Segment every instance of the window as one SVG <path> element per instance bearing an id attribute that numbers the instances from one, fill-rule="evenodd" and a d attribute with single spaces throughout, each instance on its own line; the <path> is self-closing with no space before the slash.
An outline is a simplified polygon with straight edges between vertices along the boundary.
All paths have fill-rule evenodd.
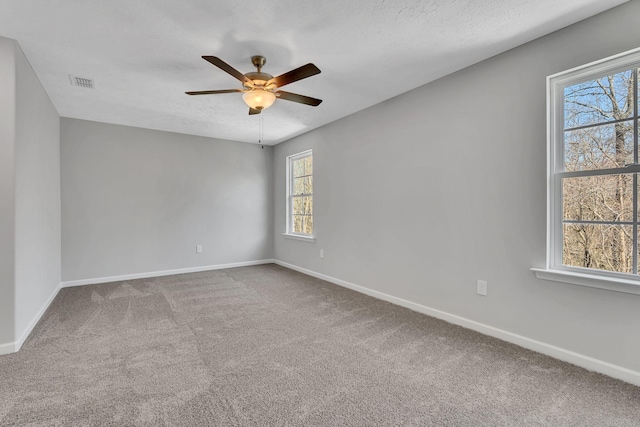
<path id="1" fill-rule="evenodd" d="M 287 157 L 287 174 L 288 178 L 287 183 L 287 235 L 304 238 L 313 239 L 313 162 L 312 151 L 311 150 Z"/>
<path id="2" fill-rule="evenodd" d="M 548 194 L 549 216 L 547 269 L 564 271 L 606 280 L 640 284 L 638 235 L 640 231 L 639 203 L 640 169 L 638 139 L 638 82 L 640 62 L 640 49 L 549 77 L 549 183 Z"/>

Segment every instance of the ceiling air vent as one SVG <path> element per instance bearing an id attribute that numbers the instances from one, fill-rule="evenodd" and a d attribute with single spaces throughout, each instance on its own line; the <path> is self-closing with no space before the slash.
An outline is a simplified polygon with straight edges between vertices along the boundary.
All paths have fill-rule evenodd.
<path id="1" fill-rule="evenodd" d="M 92 79 L 69 75 L 70 81 L 72 86 L 76 86 L 80 87 L 93 89 L 95 88 L 94 83 Z"/>

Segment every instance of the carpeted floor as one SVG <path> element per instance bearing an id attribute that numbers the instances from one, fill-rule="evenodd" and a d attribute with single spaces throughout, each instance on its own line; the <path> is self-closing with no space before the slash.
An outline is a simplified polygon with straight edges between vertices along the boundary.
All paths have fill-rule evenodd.
<path id="1" fill-rule="evenodd" d="M 355 426 L 399 425 L 476 426 L 640 426 L 640 389 L 515 346 L 274 265 L 257 266 L 63 289 L 18 354 L 0 356 L 0 425 L 141 425 L 290 426 L 346 425 Z"/>

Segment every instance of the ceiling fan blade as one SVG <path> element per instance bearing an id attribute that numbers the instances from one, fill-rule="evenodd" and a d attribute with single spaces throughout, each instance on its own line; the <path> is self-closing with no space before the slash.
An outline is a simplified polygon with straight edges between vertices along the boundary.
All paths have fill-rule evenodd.
<path id="1" fill-rule="evenodd" d="M 253 87 L 253 82 L 239 71 L 234 68 L 219 58 L 214 56 L 202 56 L 202 58 L 226 72 L 237 79 L 244 83 L 250 83 Z"/>
<path id="2" fill-rule="evenodd" d="M 243 90 L 239 89 L 229 89 L 225 90 L 215 90 L 201 91 L 197 91 L 185 92 L 186 94 L 191 95 L 201 95 L 218 94 L 231 93 L 240 92 L 244 92 Z"/>
<path id="3" fill-rule="evenodd" d="M 275 82 L 278 88 L 294 82 L 320 73 L 321 72 L 313 63 L 309 63 L 300 67 L 278 76 L 268 82 Z"/>
<path id="4" fill-rule="evenodd" d="M 249 115 L 253 115 L 260 114 L 262 110 L 263 109 L 257 109 L 249 108 Z"/>
<path id="5" fill-rule="evenodd" d="M 318 106 L 322 101 L 322 100 L 293 93 L 282 91 L 277 91 L 276 94 L 280 99 L 296 102 L 312 106 Z"/>

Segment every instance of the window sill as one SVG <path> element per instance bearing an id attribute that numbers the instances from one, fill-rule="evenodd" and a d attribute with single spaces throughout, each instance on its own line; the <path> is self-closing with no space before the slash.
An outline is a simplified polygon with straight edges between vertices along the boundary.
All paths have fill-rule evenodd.
<path id="1" fill-rule="evenodd" d="M 532 268 L 529 270 L 533 271 L 538 279 L 565 283 L 620 292 L 624 293 L 640 295 L 640 283 L 636 281 L 621 278 L 605 277 L 583 273 L 553 269 Z"/>
<path id="2" fill-rule="evenodd" d="M 316 240 L 314 236 L 308 236 L 298 235 L 286 233 L 282 233 L 283 237 L 290 239 L 305 241 L 310 242 L 315 242 L 315 240 Z"/>

